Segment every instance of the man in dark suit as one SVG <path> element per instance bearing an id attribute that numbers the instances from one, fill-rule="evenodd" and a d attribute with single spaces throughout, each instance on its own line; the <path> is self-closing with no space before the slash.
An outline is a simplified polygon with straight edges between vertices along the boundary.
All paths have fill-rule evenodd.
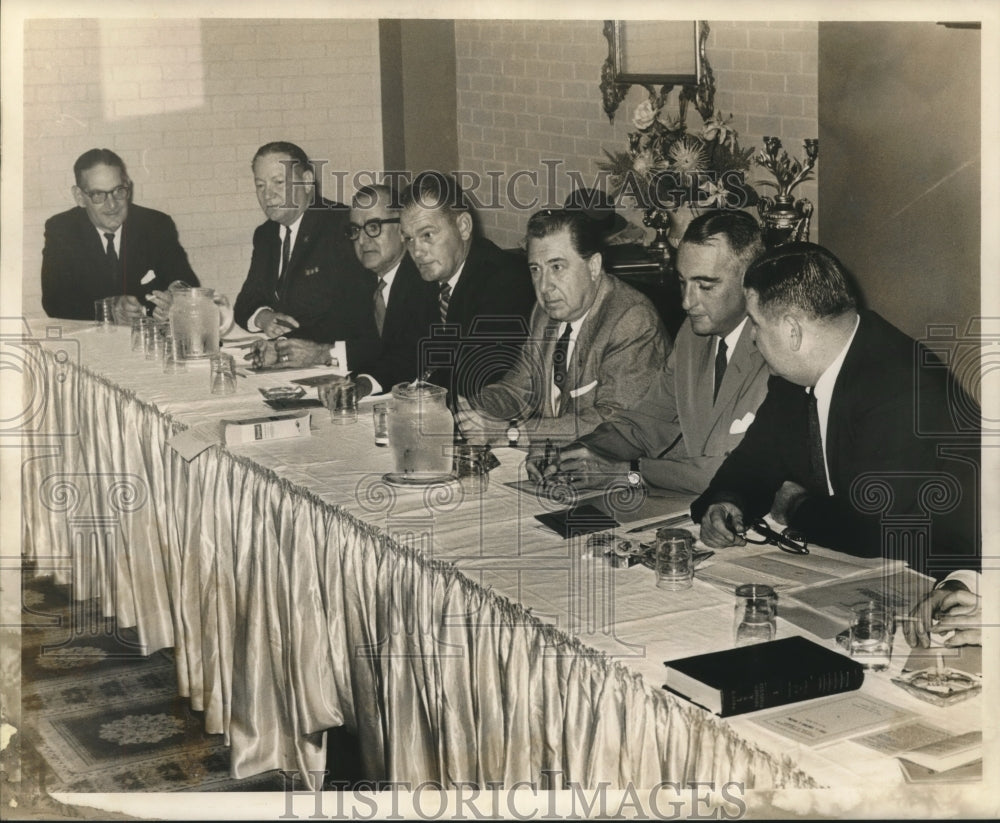
<path id="1" fill-rule="evenodd" d="M 370 275 L 360 266 L 345 235 L 349 212 L 345 206 L 320 198 L 311 162 L 301 148 L 289 142 L 273 142 L 259 148 L 252 163 L 258 201 L 268 220 L 255 230 L 250 270 L 234 305 L 234 320 L 249 331 L 263 331 L 269 338 L 288 337 L 330 344 L 338 340 L 354 340 L 359 345 L 373 345 L 377 335 L 369 307 L 371 293 Z M 270 365 L 277 355 L 273 346 L 264 346 L 255 353 L 257 365 Z"/>
<path id="2" fill-rule="evenodd" d="M 524 258 L 502 250 L 490 241 L 474 233 L 473 217 L 464 194 L 453 178 L 434 171 L 419 174 L 402 195 L 401 231 L 405 245 L 423 280 L 437 284 L 438 316 L 421 345 L 421 369 L 432 382 L 449 389 L 449 401 L 454 408 L 458 396 L 474 396 L 484 386 L 498 379 L 515 362 L 527 333 L 527 321 L 536 298 Z"/>
<path id="3" fill-rule="evenodd" d="M 368 341 L 336 341 L 331 345 L 297 338 L 277 341 L 276 349 L 279 356 L 285 355 L 291 365 L 307 366 L 334 362 L 339 373 L 351 372 L 357 375 L 360 396 L 390 390 L 395 383 L 415 380 L 420 373 L 418 359 L 419 341 L 424 337 L 437 312 L 437 288 L 423 280 L 411 258 L 406 254 L 399 227 L 399 196 L 388 185 L 363 186 L 354 196 L 345 235 L 353 243 L 355 256 L 371 274 L 368 308 L 377 328 L 377 337 Z"/>
<path id="4" fill-rule="evenodd" d="M 92 149 L 80 156 L 74 164 L 75 185 L 72 190 L 77 207 L 56 215 L 46 221 L 42 268 L 42 305 L 49 316 L 70 319 L 94 319 L 94 301 L 115 296 L 115 320 L 121 324 L 152 311 L 153 306 L 147 297 L 154 291 L 165 291 L 172 282 L 179 280 L 196 287 L 199 283 L 179 242 L 176 228 L 169 215 L 131 203 L 132 185 L 122 159 L 110 149 Z"/>
<path id="5" fill-rule="evenodd" d="M 672 345 L 654 308 L 647 298 L 621 281 L 606 274 L 602 264 L 603 244 L 598 223 L 579 210 L 547 210 L 534 214 L 527 223 L 528 265 L 537 298 L 530 322 L 530 336 L 512 370 L 468 400 L 460 400 L 459 424 L 464 435 L 475 441 L 505 441 L 509 420 L 518 419 L 520 429 L 532 439 L 549 438 L 568 443 L 635 404 L 662 368 Z"/>
<path id="6" fill-rule="evenodd" d="M 562 452 L 558 466 L 550 467 L 580 487 L 603 486 L 610 477 L 639 479 L 652 486 L 677 492 L 698 493 L 703 491 L 727 455 L 740 443 L 767 391 L 768 370 L 753 342 L 742 283 L 747 267 L 763 250 L 759 223 L 743 211 L 714 210 L 697 217 L 688 228 L 678 250 L 677 265 L 683 309 L 689 317 L 679 331 L 665 368 L 643 386 L 641 399 Z"/>
<path id="7" fill-rule="evenodd" d="M 740 446 L 726 459 L 690 512 L 701 525 L 701 540 L 712 547 L 742 544 L 745 527 L 769 511 L 776 521 L 800 531 L 811 542 L 857 555 L 906 560 L 912 567 L 938 577 L 957 568 L 979 568 L 978 487 L 978 412 L 934 355 L 871 311 L 857 312 L 855 294 L 839 261 L 824 248 L 808 243 L 791 243 L 768 251 L 749 268 L 744 279 L 748 311 L 757 346 L 773 373 L 766 397 Z"/>

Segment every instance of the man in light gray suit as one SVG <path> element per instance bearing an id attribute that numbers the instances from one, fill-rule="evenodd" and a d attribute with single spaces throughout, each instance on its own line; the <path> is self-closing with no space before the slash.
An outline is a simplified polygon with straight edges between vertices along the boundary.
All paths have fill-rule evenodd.
<path id="1" fill-rule="evenodd" d="M 677 262 L 686 319 L 679 332 L 665 370 L 653 381 L 641 401 L 563 451 L 558 465 L 547 468 L 549 476 L 557 473 L 580 487 L 604 486 L 611 475 L 681 493 L 703 492 L 724 458 L 740 443 L 767 391 L 768 368 L 753 342 L 742 285 L 743 276 L 750 263 L 763 251 L 759 226 L 755 219 L 743 212 L 718 210 L 698 216 L 690 225 L 679 248 Z"/>
<path id="2" fill-rule="evenodd" d="M 546 210 L 531 216 L 527 228 L 528 262 L 537 299 L 530 321 L 530 335 L 517 360 L 503 378 L 460 403 L 458 419 L 463 434 L 472 440 L 506 439 L 505 432 L 511 420 L 517 420 L 520 433 L 532 444 L 547 440 L 567 444 L 636 404 L 662 369 L 671 345 L 656 311 L 647 298 L 603 270 L 599 227 L 582 210 Z"/>

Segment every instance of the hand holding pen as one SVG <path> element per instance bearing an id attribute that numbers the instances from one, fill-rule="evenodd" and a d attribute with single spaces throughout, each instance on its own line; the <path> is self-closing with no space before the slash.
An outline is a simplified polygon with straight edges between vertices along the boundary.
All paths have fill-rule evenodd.
<path id="1" fill-rule="evenodd" d="M 526 462 L 526 467 L 529 479 L 540 485 L 544 485 L 552 481 L 559 470 L 561 448 L 553 443 L 551 439 L 547 439 L 543 450 L 533 446 L 529 452 Z"/>
<path id="2" fill-rule="evenodd" d="M 713 503 L 707 510 L 702 518 L 701 523 L 700 539 L 704 544 L 713 548 L 720 548 L 737 545 L 742 546 L 746 545 L 746 529 L 743 513 L 739 507 L 729 502 Z"/>

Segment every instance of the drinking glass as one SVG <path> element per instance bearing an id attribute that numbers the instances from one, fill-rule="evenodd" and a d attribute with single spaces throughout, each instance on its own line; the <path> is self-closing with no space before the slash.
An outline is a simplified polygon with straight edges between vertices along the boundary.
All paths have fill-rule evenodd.
<path id="1" fill-rule="evenodd" d="M 228 395 L 236 392 L 236 372 L 235 359 L 231 354 L 221 353 L 210 356 L 210 385 L 212 394 L 221 395 Z"/>
<path id="2" fill-rule="evenodd" d="M 655 557 L 656 587 L 676 591 L 688 589 L 693 585 L 694 567 L 693 549 L 694 539 L 690 533 L 682 529 L 662 528 L 656 531 Z"/>
<path id="3" fill-rule="evenodd" d="M 168 334 L 164 341 L 163 358 L 163 372 L 167 374 L 181 373 L 186 372 L 186 355 L 184 343 L 180 338 L 172 334 Z"/>
<path id="4" fill-rule="evenodd" d="M 385 403 L 376 403 L 373 407 L 374 439 L 376 446 L 383 447 L 387 446 L 389 442 L 388 431 L 388 405 Z"/>
<path id="5" fill-rule="evenodd" d="M 327 395 L 329 404 L 331 419 L 332 423 L 344 425 L 355 423 L 358 418 L 357 395 L 355 382 L 349 379 L 338 382 L 331 387 Z"/>
<path id="6" fill-rule="evenodd" d="M 454 474 L 459 478 L 463 491 L 469 495 L 481 495 L 488 489 L 490 465 L 489 466 L 490 447 L 483 445 L 475 445 L 463 442 L 454 444 Z"/>
<path id="7" fill-rule="evenodd" d="M 849 650 L 852 657 L 856 659 L 867 669 L 878 672 L 887 670 L 890 664 L 895 626 L 892 613 L 872 601 L 853 607 L 849 639 Z"/>
<path id="8" fill-rule="evenodd" d="M 144 338 L 144 351 L 146 360 L 153 360 L 162 361 L 165 345 L 165 340 L 170 334 L 171 329 L 169 321 L 160 321 L 152 320 L 148 328 L 148 333 Z"/>
<path id="9" fill-rule="evenodd" d="M 95 325 L 98 332 L 115 332 L 114 306 L 115 297 L 108 297 L 94 301 Z"/>
<path id="10" fill-rule="evenodd" d="M 144 336 L 146 327 L 151 327 L 153 320 L 147 317 L 141 317 L 133 320 L 131 327 L 131 350 L 134 352 L 145 352 L 145 340 Z"/>
<path id="11" fill-rule="evenodd" d="M 776 633 L 777 595 L 772 586 L 751 583 L 738 586 L 735 591 L 734 642 L 737 647 L 773 640 Z"/>

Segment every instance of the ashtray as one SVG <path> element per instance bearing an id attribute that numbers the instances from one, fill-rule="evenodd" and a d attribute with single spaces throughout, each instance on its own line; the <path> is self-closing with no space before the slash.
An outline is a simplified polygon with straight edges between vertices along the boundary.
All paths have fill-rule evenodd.
<path id="1" fill-rule="evenodd" d="M 915 697 L 938 706 L 948 706 L 971 698 L 980 693 L 982 688 L 982 677 L 946 667 L 941 668 L 935 667 L 904 673 L 891 681 Z"/>
<path id="2" fill-rule="evenodd" d="M 306 389 L 301 386 L 277 386 L 279 387 L 259 388 L 259 390 L 266 400 L 271 401 L 281 401 L 296 400 L 304 396 Z"/>

